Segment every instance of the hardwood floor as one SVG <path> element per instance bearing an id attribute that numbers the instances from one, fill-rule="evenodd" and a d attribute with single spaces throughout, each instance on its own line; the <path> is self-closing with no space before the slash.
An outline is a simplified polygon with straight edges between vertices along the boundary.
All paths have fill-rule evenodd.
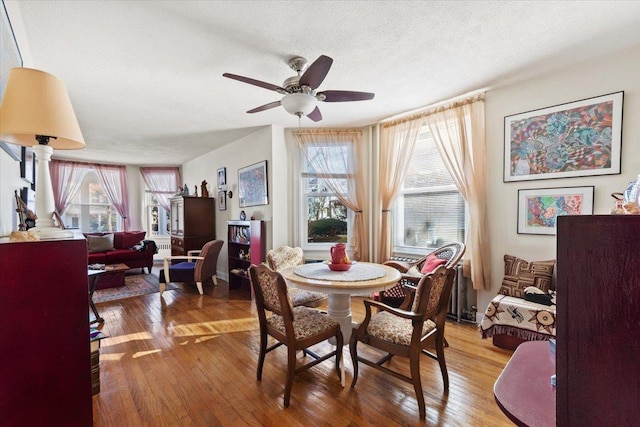
<path id="1" fill-rule="evenodd" d="M 481 339 L 475 325 L 448 321 L 446 333 L 450 346 L 445 351 L 450 380 L 449 394 L 443 394 L 442 381 L 437 362 L 423 356 L 421 369 L 427 412 L 426 421 L 419 420 L 413 387 L 409 384 L 362 365 L 356 388 L 350 389 L 352 364 L 347 346 L 346 351 L 347 386 L 343 389 L 330 361 L 296 375 L 289 409 L 282 408 L 287 351 L 283 347 L 267 355 L 262 380 L 256 381 L 259 336 L 255 307 L 249 300 L 248 290 L 229 291 L 226 282 L 220 281 L 219 287 L 205 286 L 205 295 L 201 296 L 189 285 L 164 293 L 162 299 L 158 293 L 98 304 L 98 308 L 105 321 L 102 331 L 110 337 L 102 341 L 100 353 L 101 392 L 93 397 L 94 426 L 118 426 L 364 426 L 369 425 L 392 426 L 512 426 L 493 399 L 493 384 L 512 353 L 495 347 L 489 341 Z M 353 298 L 354 321 L 364 316 L 361 299 Z M 393 358 L 392 365 L 408 372 L 407 360 Z M 315 348 L 320 351 L 330 348 L 328 343 Z"/>

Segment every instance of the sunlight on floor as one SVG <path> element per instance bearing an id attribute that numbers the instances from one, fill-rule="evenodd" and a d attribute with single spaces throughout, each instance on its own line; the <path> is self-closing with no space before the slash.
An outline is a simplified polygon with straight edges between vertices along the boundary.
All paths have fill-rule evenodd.
<path id="1" fill-rule="evenodd" d="M 178 325 L 171 327 L 174 336 L 180 337 L 216 334 L 238 332 L 257 330 L 259 326 L 257 318 L 243 318 L 241 319 L 224 320 Z"/>

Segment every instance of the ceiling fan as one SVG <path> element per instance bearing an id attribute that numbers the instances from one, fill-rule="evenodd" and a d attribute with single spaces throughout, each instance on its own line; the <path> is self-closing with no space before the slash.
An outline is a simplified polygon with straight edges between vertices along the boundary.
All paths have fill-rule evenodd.
<path id="1" fill-rule="evenodd" d="M 291 77 L 285 80 L 282 86 L 275 85 L 239 75 L 224 72 L 223 76 L 229 78 L 277 92 L 284 95 L 282 99 L 251 109 L 246 113 L 254 113 L 281 106 L 288 112 L 301 118 L 304 114 L 315 122 L 322 120 L 322 115 L 317 105 L 317 101 L 330 102 L 343 102 L 369 100 L 374 99 L 375 93 L 336 90 L 316 91 L 325 78 L 334 60 L 326 55 L 322 55 L 307 67 L 307 59 L 300 57 L 295 57 L 288 62 L 290 68 L 297 72 L 297 76 Z"/>

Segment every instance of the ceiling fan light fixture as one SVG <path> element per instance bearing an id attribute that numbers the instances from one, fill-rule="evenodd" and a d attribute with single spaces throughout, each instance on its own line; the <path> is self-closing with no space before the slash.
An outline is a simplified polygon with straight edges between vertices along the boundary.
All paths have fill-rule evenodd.
<path id="1" fill-rule="evenodd" d="M 284 96 L 281 101 L 281 104 L 286 111 L 293 115 L 300 117 L 304 115 L 306 116 L 316 108 L 317 100 L 313 95 L 305 93 L 292 93 Z"/>

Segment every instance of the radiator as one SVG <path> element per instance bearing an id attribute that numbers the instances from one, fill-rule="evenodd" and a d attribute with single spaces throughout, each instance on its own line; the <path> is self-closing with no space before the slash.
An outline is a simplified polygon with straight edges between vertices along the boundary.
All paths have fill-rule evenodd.
<path id="1" fill-rule="evenodd" d="M 166 257 L 171 255 L 171 245 L 169 237 L 164 237 L 156 236 L 152 239 L 155 241 L 157 249 L 158 249 L 158 253 L 154 255 L 154 258 L 159 259 Z"/>
<path id="2" fill-rule="evenodd" d="M 456 275 L 453 286 L 450 299 L 448 315 L 459 322 L 464 319 L 465 312 L 467 311 L 467 279 L 463 276 L 461 264 L 456 267 Z"/>

